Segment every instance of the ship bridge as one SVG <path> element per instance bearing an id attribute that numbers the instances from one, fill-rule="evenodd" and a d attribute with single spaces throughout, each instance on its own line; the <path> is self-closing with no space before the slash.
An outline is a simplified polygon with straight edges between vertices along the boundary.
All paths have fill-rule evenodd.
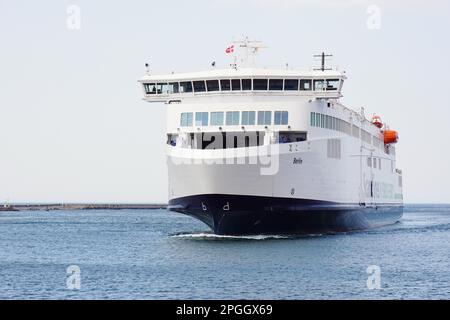
<path id="1" fill-rule="evenodd" d="M 290 97 L 295 96 L 309 96 L 313 98 L 340 98 L 343 83 L 346 77 L 344 72 L 329 70 L 300 71 L 275 69 L 239 68 L 232 68 L 228 69 L 215 69 L 199 72 L 159 75 L 146 75 L 140 79 L 145 100 L 151 102 L 180 103 L 187 100 L 206 98 L 210 101 L 211 97 L 264 96 Z"/>

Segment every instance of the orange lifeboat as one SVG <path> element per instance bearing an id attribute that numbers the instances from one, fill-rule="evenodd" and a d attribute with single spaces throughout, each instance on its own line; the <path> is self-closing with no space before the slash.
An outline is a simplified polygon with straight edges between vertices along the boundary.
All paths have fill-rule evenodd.
<path id="1" fill-rule="evenodd" d="M 391 130 L 385 130 L 383 134 L 384 134 L 384 143 L 386 144 L 397 143 L 399 138 L 398 135 L 397 131 Z"/>
<path id="2" fill-rule="evenodd" d="M 372 124 L 381 129 L 383 126 L 382 122 L 380 117 L 376 115 L 373 115 L 372 120 Z"/>

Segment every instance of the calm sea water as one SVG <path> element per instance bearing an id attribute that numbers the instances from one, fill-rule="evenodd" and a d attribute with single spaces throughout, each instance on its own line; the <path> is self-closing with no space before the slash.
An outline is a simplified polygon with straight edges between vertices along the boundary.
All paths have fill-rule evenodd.
<path id="1" fill-rule="evenodd" d="M 239 238 L 212 236 L 204 225 L 191 218 L 162 210 L 113 210 L 30 212 L 0 212 L 0 299 L 7 299 L 278 299 L 443 299 L 450 299 L 450 206 L 407 206 L 402 221 L 395 225 L 374 230 L 336 235 L 318 235 L 290 238 L 260 236 Z M 381 289 L 367 289 L 367 268 L 370 264 L 381 268 Z M 80 267 L 80 290 L 67 289 L 67 269 L 71 264 Z"/>

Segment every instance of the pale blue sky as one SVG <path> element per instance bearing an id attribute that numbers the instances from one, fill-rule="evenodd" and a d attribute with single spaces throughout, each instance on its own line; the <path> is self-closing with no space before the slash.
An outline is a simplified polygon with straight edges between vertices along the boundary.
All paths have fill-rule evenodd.
<path id="1" fill-rule="evenodd" d="M 344 89 L 344 103 L 355 109 L 364 106 L 368 115 L 375 112 L 401 133 L 398 148 L 398 166 L 404 170 L 404 193 L 406 202 L 450 202 L 449 138 L 450 104 L 448 89 L 450 66 L 450 4 L 446 0 L 422 1 L 311 0 L 187 1 L 46 1 L 0 0 L 0 202 L 50 202 L 164 202 L 167 198 L 167 183 L 164 151 L 165 123 L 164 105 L 144 103 L 136 80 L 144 74 L 144 63 L 149 60 L 153 72 L 195 71 L 207 68 L 213 59 L 221 66 L 227 62 L 224 51 L 231 39 L 244 35 L 263 41 L 269 47 L 259 57 L 259 66 L 283 66 L 287 61 L 291 67 L 308 68 L 313 65 L 312 55 L 323 50 L 334 53 L 333 64 L 347 71 L 348 79 Z M 81 30 L 71 30 L 66 27 L 66 10 L 69 5 L 77 5 L 81 10 Z M 368 18 L 367 7 L 372 4 L 378 5 L 381 10 L 381 30 L 369 30 L 365 24 Z"/>

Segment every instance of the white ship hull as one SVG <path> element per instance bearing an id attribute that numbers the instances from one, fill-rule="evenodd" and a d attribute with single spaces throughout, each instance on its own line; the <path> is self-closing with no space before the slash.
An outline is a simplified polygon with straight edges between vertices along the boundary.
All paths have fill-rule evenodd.
<path id="1" fill-rule="evenodd" d="M 193 150 L 168 147 L 168 154 L 170 209 L 179 212 L 194 216 L 209 225 L 216 234 L 298 233 L 347 231 L 370 228 L 393 223 L 402 217 L 402 204 L 401 195 L 396 178 L 387 162 L 377 171 L 367 167 L 365 160 L 367 156 L 364 152 L 351 152 L 361 150 L 354 139 L 345 137 L 341 140 L 342 150 L 341 159 L 331 159 L 327 157 L 327 139 L 279 145 L 272 152 L 269 164 L 266 158 L 262 159 L 260 155 L 265 147 L 217 150 Z"/>

